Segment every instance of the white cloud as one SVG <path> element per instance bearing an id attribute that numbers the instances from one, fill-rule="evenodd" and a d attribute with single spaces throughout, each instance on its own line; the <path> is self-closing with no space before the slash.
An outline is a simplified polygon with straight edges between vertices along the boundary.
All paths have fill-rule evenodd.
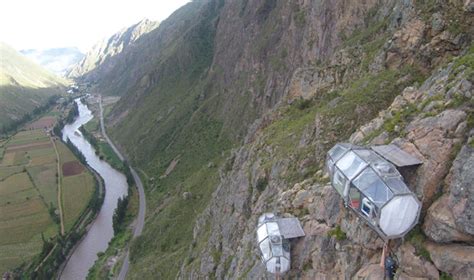
<path id="1" fill-rule="evenodd" d="M 18 50 L 34 48 L 39 49 L 61 47 L 70 47 L 75 46 L 86 52 L 94 44 L 101 39 L 109 36 L 123 28 L 131 25 L 145 18 L 163 21 L 174 11 L 190 0 L 2 0 L 0 16 L 0 40 L 11 45 Z"/>

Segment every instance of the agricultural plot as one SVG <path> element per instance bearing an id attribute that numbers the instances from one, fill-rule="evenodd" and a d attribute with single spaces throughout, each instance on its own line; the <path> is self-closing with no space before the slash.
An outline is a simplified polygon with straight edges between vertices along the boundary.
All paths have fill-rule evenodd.
<path id="1" fill-rule="evenodd" d="M 73 153 L 69 150 L 65 144 L 59 141 L 56 141 L 56 146 L 58 150 L 60 157 L 61 164 L 62 163 L 76 161 L 77 159 Z"/>
<path id="2" fill-rule="evenodd" d="M 45 142 L 49 141 L 49 136 L 41 129 L 37 129 L 39 130 L 32 130 L 22 131 L 18 133 L 9 140 L 8 147 L 10 148 L 18 145 L 22 145 L 40 142 Z"/>
<path id="3" fill-rule="evenodd" d="M 89 172 L 82 172 L 81 174 L 72 176 L 67 176 L 63 177 L 62 194 L 64 209 L 63 207 L 64 215 L 65 230 L 69 230 L 73 226 L 75 222 L 86 208 L 89 201 L 94 191 L 94 180 L 92 176 Z"/>
<path id="4" fill-rule="evenodd" d="M 19 151 L 14 153 L 13 164 L 13 165 L 17 166 L 21 165 L 25 165 L 29 163 L 29 159 L 30 159 L 27 153 L 28 152 Z"/>
<path id="5" fill-rule="evenodd" d="M 0 272 L 14 267 L 29 259 L 40 252 L 42 246 L 41 233 L 46 237 L 54 235 L 57 230 L 57 226 L 53 222 L 49 214 L 46 206 L 38 191 L 34 186 L 26 172 L 15 173 L 19 169 L 9 168 L 5 171 L 3 167 L 0 169 L 4 174 L 13 173 L 0 182 L 0 213 L 3 213 L 0 217 Z"/>
<path id="6" fill-rule="evenodd" d="M 21 166 L 11 166 L 9 167 L 0 167 L 0 182 L 4 180 L 8 177 L 14 174 L 22 172 L 25 169 Z"/>
<path id="7" fill-rule="evenodd" d="M 35 185 L 42 196 L 42 197 L 48 208 L 51 204 L 54 208 L 58 208 L 57 201 L 57 178 L 56 163 L 52 162 L 47 164 L 29 167 L 26 168 L 30 176 L 33 180 Z"/>
<path id="8" fill-rule="evenodd" d="M 9 177 L 1 182 L 0 183 L 0 206 L 7 204 L 11 201 L 12 196 L 14 196 L 18 193 L 27 190 L 31 190 L 34 192 L 36 191 L 30 180 L 26 173 L 18 173 Z"/>
<path id="9" fill-rule="evenodd" d="M 3 158 L 3 154 L 4 155 L 6 148 L 5 150 L 5 145 L 6 145 L 8 141 L 7 139 L 4 139 L 0 140 L 0 162 Z"/>
<path id="10" fill-rule="evenodd" d="M 56 121 L 56 117 L 54 116 L 45 116 L 41 118 L 27 125 L 26 125 L 25 129 L 29 130 L 44 129 L 50 129 L 55 125 Z"/>
<path id="11" fill-rule="evenodd" d="M 9 153 L 5 153 L 3 157 L 2 162 L 0 166 L 12 166 L 14 163 L 15 157 L 15 153 L 13 152 L 7 152 Z"/>
<path id="12" fill-rule="evenodd" d="M 50 206 L 58 210 L 58 180 L 62 179 L 62 204 L 64 211 L 64 220 L 67 231 L 73 226 L 77 219 L 86 208 L 94 190 L 94 179 L 88 170 L 80 163 L 72 152 L 60 141 L 55 142 L 59 153 L 61 174 L 58 174 L 56 152 L 44 127 L 50 128 L 56 120 L 53 114 L 38 120 L 28 125 L 26 130 L 18 133 L 7 140 L 0 140 L 0 274 L 30 260 L 41 252 L 43 244 L 41 234 L 46 238 L 58 235 L 60 227 L 54 221 L 50 213 Z"/>
<path id="13" fill-rule="evenodd" d="M 56 155 L 54 149 L 52 145 L 51 145 L 47 148 L 43 148 L 31 150 L 28 151 L 28 155 L 30 156 L 30 166 L 40 166 L 52 164 L 56 164 Z"/>

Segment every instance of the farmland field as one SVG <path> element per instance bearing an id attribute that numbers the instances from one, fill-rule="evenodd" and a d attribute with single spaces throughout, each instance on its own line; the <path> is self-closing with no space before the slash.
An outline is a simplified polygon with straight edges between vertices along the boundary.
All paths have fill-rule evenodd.
<path id="1" fill-rule="evenodd" d="M 86 209 L 87 203 L 91 198 L 94 191 L 94 180 L 91 174 L 84 172 L 79 175 L 63 177 L 63 201 L 64 209 L 65 229 L 68 230 L 72 227 L 79 216 Z"/>
<path id="2" fill-rule="evenodd" d="M 30 175 L 43 198 L 47 206 L 52 205 L 57 209 L 57 190 L 56 163 L 54 162 L 52 163 L 46 164 L 38 166 L 28 167 L 27 170 Z"/>
<path id="3" fill-rule="evenodd" d="M 64 223 L 66 231 L 70 229 L 87 205 L 94 190 L 94 180 L 92 176 L 82 165 L 76 158 L 72 152 L 62 142 L 56 141 L 56 144 L 60 157 L 61 168 L 62 174 L 61 178 L 62 182 L 62 196 L 64 216 Z"/>
<path id="4" fill-rule="evenodd" d="M 29 130 L 32 129 L 37 129 L 52 128 L 54 125 L 56 121 L 56 117 L 52 116 L 45 116 L 25 126 L 25 129 Z"/>
<path id="5" fill-rule="evenodd" d="M 66 145 L 59 141 L 56 141 L 56 145 L 60 156 L 61 163 L 63 163 L 77 160 L 77 159 L 72 152 L 68 149 Z"/>
<path id="6" fill-rule="evenodd" d="M 49 137 L 46 134 L 42 129 L 38 129 L 36 130 L 32 130 L 22 131 L 18 133 L 14 136 L 12 138 L 8 143 L 8 147 L 13 147 L 17 145 L 29 144 L 38 142 L 42 142 L 49 141 Z"/>
<path id="7" fill-rule="evenodd" d="M 21 264 L 30 261 L 41 252 L 43 246 L 42 235 L 46 238 L 58 235 L 60 227 L 53 219 L 54 213 L 58 208 L 58 180 L 62 180 L 62 206 L 65 211 L 64 220 L 67 231 L 71 228 L 88 204 L 94 189 L 94 179 L 88 170 L 81 164 L 70 150 L 61 141 L 55 141 L 60 157 L 60 166 L 67 162 L 66 169 L 71 176 L 64 177 L 58 173 L 57 159 L 54 147 L 44 127 L 51 127 L 55 120 L 51 115 L 40 119 L 26 126 L 27 130 L 19 132 L 7 140 L 0 140 L 0 274 Z"/>
<path id="8" fill-rule="evenodd" d="M 10 167 L 0 167 L 0 181 L 2 181 L 13 174 L 17 173 L 22 172 L 23 168 L 22 166 L 12 166 Z"/>
<path id="9" fill-rule="evenodd" d="M 21 172 L 10 176 L 4 180 L 0 182 L 0 211 L 2 214 L 0 217 L 0 271 L 4 271 L 14 265 L 18 265 L 23 261 L 27 260 L 39 252 L 42 246 L 41 233 L 46 237 L 54 235 L 56 226 L 49 216 L 47 208 L 26 172 Z M 15 170 L 10 167 L 10 171 Z M 19 248 L 15 251 L 13 248 Z"/>

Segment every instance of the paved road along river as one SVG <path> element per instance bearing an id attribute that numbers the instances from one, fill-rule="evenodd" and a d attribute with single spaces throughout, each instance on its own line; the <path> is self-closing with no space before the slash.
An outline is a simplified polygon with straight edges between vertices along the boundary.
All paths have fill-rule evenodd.
<path id="1" fill-rule="evenodd" d="M 104 179 L 105 185 L 105 197 L 103 205 L 98 215 L 92 224 L 88 232 L 75 249 L 62 272 L 60 279 L 68 280 L 85 279 L 89 270 L 92 266 L 97 258 L 97 253 L 106 250 L 108 243 L 113 236 L 112 219 L 113 213 L 117 205 L 118 198 L 127 194 L 127 186 L 126 177 L 121 173 L 114 169 L 106 162 L 99 159 L 90 143 L 86 140 L 78 130 L 78 128 L 89 121 L 93 118 L 91 111 L 78 99 L 76 100 L 79 110 L 79 117 L 71 124 L 65 126 L 63 130 L 63 139 L 69 138 L 74 145 L 82 152 L 86 159 L 88 164 Z"/>

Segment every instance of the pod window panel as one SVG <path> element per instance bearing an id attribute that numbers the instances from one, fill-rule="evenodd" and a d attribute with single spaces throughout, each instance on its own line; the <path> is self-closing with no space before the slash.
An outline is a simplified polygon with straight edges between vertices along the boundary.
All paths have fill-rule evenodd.
<path id="1" fill-rule="evenodd" d="M 385 203 L 393 197 L 393 193 L 389 189 L 382 180 L 371 168 L 366 168 L 353 182 L 354 186 L 361 190 L 371 201 L 379 207 L 383 206 Z"/>
<path id="2" fill-rule="evenodd" d="M 349 202 L 350 200 L 349 206 L 354 209 L 357 210 L 361 209 L 360 208 L 362 196 L 360 191 L 356 188 L 352 186 L 350 189 L 349 194 Z"/>
<path id="3" fill-rule="evenodd" d="M 267 231 L 266 224 L 261 225 L 257 230 L 257 232 L 258 242 L 259 242 L 263 241 L 268 235 Z"/>
<path id="4" fill-rule="evenodd" d="M 345 186 L 348 180 L 347 179 L 339 169 L 335 168 L 332 184 L 341 196 L 343 196 Z"/>
<path id="5" fill-rule="evenodd" d="M 280 272 L 280 273 L 288 271 L 290 268 L 290 260 L 284 257 L 276 257 L 271 259 L 266 263 L 267 270 L 272 273 L 275 273 Z"/>
<path id="6" fill-rule="evenodd" d="M 259 244 L 259 245 L 261 253 L 262 253 L 262 257 L 264 260 L 265 261 L 269 260 L 272 257 L 271 252 L 271 248 L 270 243 L 268 239 L 268 238 L 264 240 Z"/>
<path id="7" fill-rule="evenodd" d="M 339 145 L 337 145 L 333 147 L 328 153 L 333 160 L 336 161 L 349 149 Z"/>
<path id="8" fill-rule="evenodd" d="M 349 180 L 351 180 L 363 169 L 367 166 L 367 163 L 364 161 L 352 151 L 345 153 L 345 155 L 338 161 L 337 161 L 336 165 L 344 174 Z"/>
<path id="9" fill-rule="evenodd" d="M 328 174 L 332 177 L 333 176 L 334 164 L 334 163 L 330 157 L 328 156 L 326 161 L 326 165 Z"/>
<path id="10" fill-rule="evenodd" d="M 367 217 L 371 219 L 373 219 L 372 218 L 374 211 L 374 207 L 370 201 L 366 198 L 363 198 L 361 208 L 361 212 Z"/>
<path id="11" fill-rule="evenodd" d="M 395 177 L 391 178 L 386 178 L 385 181 L 386 183 L 392 191 L 396 194 L 404 194 L 411 193 L 407 186 L 406 185 L 401 178 L 402 177 Z"/>

